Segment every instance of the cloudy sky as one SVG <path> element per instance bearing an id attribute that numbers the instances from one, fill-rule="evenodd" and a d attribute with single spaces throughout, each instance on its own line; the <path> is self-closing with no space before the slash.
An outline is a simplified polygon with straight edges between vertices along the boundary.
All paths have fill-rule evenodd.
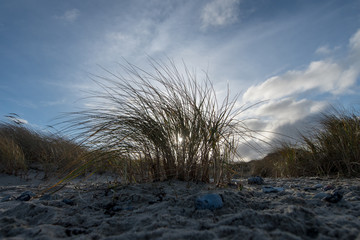
<path id="1" fill-rule="evenodd" d="M 90 74 L 103 74 L 102 67 L 115 72 L 120 70 L 118 66 L 125 59 L 140 67 L 147 68 L 147 56 L 160 60 L 168 57 L 179 63 L 183 60 L 189 67 L 207 71 L 220 94 L 228 83 L 233 94 L 240 93 L 239 104 L 251 104 L 261 101 L 265 102 L 250 109 L 244 116 L 252 127 L 291 135 L 308 123 L 312 116 L 325 109 L 328 104 L 341 104 L 348 106 L 359 104 L 360 46 L 360 0 L 169 0 L 109 0 L 105 1 L 85 0 L 74 1 L 66 0 L 57 1 L 41 0 L 1 0 L 0 5 L 0 119 L 4 121 L 9 113 L 16 113 L 29 125 L 42 128 L 53 123 L 52 119 L 62 113 L 82 108 L 86 103 L 78 100 L 84 96 L 84 91 L 94 88 Z"/>

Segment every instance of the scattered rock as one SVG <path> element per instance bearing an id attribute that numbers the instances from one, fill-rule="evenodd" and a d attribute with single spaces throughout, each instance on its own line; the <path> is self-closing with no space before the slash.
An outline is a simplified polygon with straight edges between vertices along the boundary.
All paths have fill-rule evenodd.
<path id="1" fill-rule="evenodd" d="M 208 209 L 210 210 L 219 209 L 223 207 L 223 200 L 220 194 L 207 194 L 202 196 L 201 196 L 196 199 L 195 204 L 196 209 Z"/>
<path id="2" fill-rule="evenodd" d="M 26 191 L 24 192 L 20 195 L 20 196 L 16 198 L 16 200 L 21 201 L 28 201 L 33 197 L 37 195 L 30 191 Z"/>
<path id="3" fill-rule="evenodd" d="M 334 193 L 330 195 L 323 199 L 326 201 L 332 203 L 336 203 L 340 201 L 342 199 L 343 195 L 343 194 L 338 191 L 335 191 Z"/>
<path id="4" fill-rule="evenodd" d="M 284 188 L 280 187 L 274 187 L 268 186 L 264 186 L 262 189 L 264 193 L 274 193 L 283 192 L 284 190 Z"/>
<path id="5" fill-rule="evenodd" d="M 264 182 L 263 178 L 259 177 L 261 176 L 255 176 L 257 177 L 252 177 L 248 178 L 248 184 L 255 184 L 260 185 L 264 184 Z"/>

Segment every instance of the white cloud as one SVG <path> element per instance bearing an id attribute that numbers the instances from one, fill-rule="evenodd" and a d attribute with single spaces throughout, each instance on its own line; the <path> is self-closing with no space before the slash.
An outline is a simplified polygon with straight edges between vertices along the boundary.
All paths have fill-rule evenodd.
<path id="1" fill-rule="evenodd" d="M 349 44 L 352 50 L 356 51 L 360 51 L 360 28 L 350 39 Z"/>
<path id="2" fill-rule="evenodd" d="M 348 84 L 343 84 L 341 76 L 344 71 L 339 64 L 329 61 L 317 61 L 310 63 L 307 69 L 300 71 L 289 71 L 282 75 L 269 78 L 266 81 L 259 85 L 250 87 L 243 95 L 243 99 L 246 101 L 257 101 L 273 99 L 277 99 L 293 95 L 294 94 L 302 93 L 309 90 L 316 89 L 321 92 L 325 92 L 340 93 L 346 89 L 354 81 L 348 81 Z"/>
<path id="3" fill-rule="evenodd" d="M 243 101 L 248 102 L 275 99 L 279 99 L 303 93 L 310 90 L 315 90 L 321 93 L 330 93 L 334 95 L 339 95 L 349 90 L 356 82 L 360 74 L 359 68 L 360 64 L 359 56 L 360 50 L 360 29 L 350 38 L 349 45 L 350 53 L 346 61 L 335 61 L 330 59 L 311 62 L 305 70 L 292 70 L 288 71 L 282 75 L 274 76 L 255 86 L 251 86 L 243 95 Z M 324 53 L 330 51 L 328 47 L 321 47 L 316 51 Z M 355 58 L 351 57 L 355 54 Z"/>
<path id="4" fill-rule="evenodd" d="M 215 27 L 227 25 L 236 22 L 238 19 L 238 10 L 237 8 L 240 2 L 240 0 L 214 0 L 204 6 L 201 17 L 203 25 L 205 29 L 210 26 L 214 26 Z"/>
<path id="5" fill-rule="evenodd" d="M 360 74 L 360 29 L 350 38 L 348 48 L 350 53 L 342 59 L 334 60 L 330 58 L 311 62 L 304 70 L 290 70 L 281 75 L 278 75 L 267 79 L 261 84 L 252 86 L 244 93 L 242 101 L 246 103 L 267 100 L 267 101 L 257 106 L 246 111 L 248 118 L 257 120 L 250 121 L 249 127 L 257 129 L 261 128 L 264 131 L 262 139 L 271 143 L 275 143 L 284 136 L 288 136 L 287 140 L 298 137 L 298 130 L 304 134 L 303 130 L 308 129 L 311 119 L 319 113 L 324 111 L 329 105 L 325 98 L 321 101 L 311 99 L 311 97 L 326 93 L 336 96 L 342 94 L 351 92 Z M 330 55 L 337 49 L 326 46 L 321 46 L 315 53 Z M 308 95 L 304 99 L 304 93 L 308 93 L 309 90 L 315 95 Z M 266 147 L 266 145 L 260 143 L 260 145 Z M 257 156 L 254 151 L 253 156 Z"/>
<path id="6" fill-rule="evenodd" d="M 293 123 L 301 119 L 305 118 L 309 115 L 317 112 L 323 109 L 327 105 L 323 102 L 319 102 L 313 101 L 306 99 L 296 100 L 293 98 L 284 98 L 286 99 L 273 100 L 261 105 L 257 110 L 258 114 L 260 114 L 266 118 L 279 120 L 282 122 Z"/>
<path id="7" fill-rule="evenodd" d="M 299 131 L 303 133 L 305 132 L 302 130 L 307 130 L 312 119 L 315 116 L 320 112 L 324 111 L 329 105 L 324 101 L 319 102 L 306 99 L 297 100 L 293 98 L 287 98 L 281 99 L 272 100 L 262 104 L 255 108 L 251 108 L 245 112 L 250 120 L 245 122 L 249 129 L 257 130 L 256 138 L 251 140 L 252 145 L 256 147 L 255 149 L 250 147 L 246 144 L 240 144 L 238 151 L 246 156 L 245 161 L 255 159 L 259 159 L 263 157 L 283 140 L 289 141 L 293 141 L 299 137 Z"/>
<path id="8" fill-rule="evenodd" d="M 63 20 L 67 22 L 72 22 L 76 21 L 80 14 L 80 11 L 79 10 L 74 8 L 74 9 L 67 10 L 64 14 L 60 16 L 56 16 L 57 19 L 59 19 Z"/>
<path id="9" fill-rule="evenodd" d="M 315 53 L 320 54 L 325 54 L 323 55 L 329 54 L 333 51 L 328 47 L 330 46 L 327 45 L 323 45 L 325 46 L 320 46 L 315 52 Z"/>

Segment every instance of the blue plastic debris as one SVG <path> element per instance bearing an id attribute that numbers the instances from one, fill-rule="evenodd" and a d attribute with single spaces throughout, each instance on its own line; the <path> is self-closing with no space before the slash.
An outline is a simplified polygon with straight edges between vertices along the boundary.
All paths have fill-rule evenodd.
<path id="1" fill-rule="evenodd" d="M 260 185 L 264 183 L 263 177 L 262 179 L 260 176 L 255 176 L 257 177 L 252 177 L 248 178 L 248 184 L 255 184 Z"/>
<path id="2" fill-rule="evenodd" d="M 196 209 L 207 209 L 212 210 L 219 209 L 223 207 L 223 202 L 222 197 L 218 194 L 208 194 L 201 196 L 196 199 L 195 204 Z"/>

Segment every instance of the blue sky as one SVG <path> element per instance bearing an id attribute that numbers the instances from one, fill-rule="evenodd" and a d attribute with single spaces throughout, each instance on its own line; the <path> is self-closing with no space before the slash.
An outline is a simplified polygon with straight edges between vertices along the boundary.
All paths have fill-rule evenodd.
<path id="1" fill-rule="evenodd" d="M 51 120 L 64 112 L 74 111 L 86 105 L 86 101 L 77 101 L 85 96 L 83 92 L 95 88 L 89 75 L 94 74 L 105 75 L 100 66 L 115 72 L 121 71 L 117 63 L 123 63 L 123 58 L 140 67 L 147 68 L 147 56 L 162 60 L 168 57 L 179 63 L 183 60 L 190 68 L 196 68 L 200 76 L 201 70 L 207 70 L 220 95 L 228 83 L 232 93 L 240 93 L 239 104 L 249 104 L 264 100 L 265 103 L 250 109 L 244 117 L 251 118 L 249 125 L 254 128 L 283 133 L 291 135 L 308 123 L 309 119 L 330 104 L 343 104 L 347 106 L 359 104 L 360 48 L 360 0 L 354 0 L 203 0 L 121 0 L 96 1 L 92 0 L 69 1 L 27 0 L 1 0 L 0 5 L 0 119 L 5 120 L 5 115 L 16 113 L 30 125 L 39 128 L 55 123 Z M 276 136 L 268 133 L 270 140 Z M 250 158 L 256 156 L 249 153 Z"/>

